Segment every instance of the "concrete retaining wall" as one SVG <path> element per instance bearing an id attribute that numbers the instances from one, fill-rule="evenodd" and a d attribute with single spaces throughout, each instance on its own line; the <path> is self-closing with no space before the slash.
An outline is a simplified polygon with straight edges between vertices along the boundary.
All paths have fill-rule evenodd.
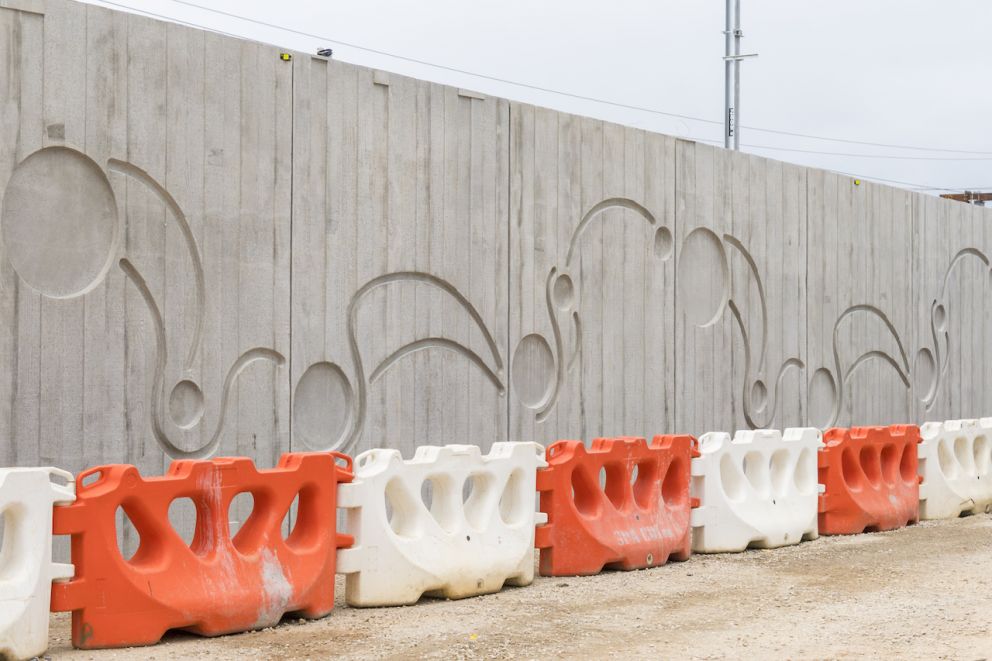
<path id="1" fill-rule="evenodd" d="M 55 464 L 74 471 L 100 462 L 130 462 L 158 474 L 173 457 L 246 454 L 269 466 L 282 451 L 335 448 L 355 453 L 369 447 L 494 442 L 789 426 L 913 422 L 990 415 L 990 243 L 986 234 L 992 212 L 827 173 L 301 54 L 284 63 L 278 49 L 62 0 L 0 0 L 0 409 L 0 464 Z"/>

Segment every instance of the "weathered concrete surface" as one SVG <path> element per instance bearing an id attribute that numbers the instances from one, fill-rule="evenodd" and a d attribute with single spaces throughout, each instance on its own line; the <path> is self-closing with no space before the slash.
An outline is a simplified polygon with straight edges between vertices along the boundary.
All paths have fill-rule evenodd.
<path id="1" fill-rule="evenodd" d="M 989 211 L 796 166 L 300 54 L 284 63 L 277 49 L 63 0 L 5 1 L 0 4 L 0 405 L 0 462 L 10 465 L 55 464 L 76 471 L 101 462 L 131 462 L 155 474 L 173 457 L 246 454 L 269 466 L 285 450 L 391 446 L 529 440 L 787 426 L 907 422 L 988 415 L 992 324 Z"/>
<path id="2" fill-rule="evenodd" d="M 992 624 L 987 616 L 992 580 L 986 570 L 992 541 L 992 518 L 980 516 L 930 523 L 890 532 L 825 538 L 782 549 L 693 557 L 689 561 L 636 572 L 608 572 L 593 577 L 537 578 L 532 586 L 461 601 L 425 600 L 410 608 L 351 609 L 343 606 L 343 596 L 330 616 L 321 621 L 291 623 L 264 631 L 207 640 L 177 633 L 158 647 L 140 653 L 157 659 L 380 658 L 492 659 L 497 658 L 654 658 L 705 659 L 744 658 L 788 659 L 813 658 L 981 659 L 992 655 Z M 136 650 L 71 652 L 68 646 L 68 617 L 54 615 L 51 652 L 59 658 L 133 659 Z"/>

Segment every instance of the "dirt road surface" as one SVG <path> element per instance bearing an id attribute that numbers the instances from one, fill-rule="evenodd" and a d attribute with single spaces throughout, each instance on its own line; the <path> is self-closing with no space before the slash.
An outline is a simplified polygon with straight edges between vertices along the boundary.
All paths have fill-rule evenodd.
<path id="1" fill-rule="evenodd" d="M 209 639 L 176 633 L 156 647 L 88 652 L 70 650 L 68 616 L 53 616 L 51 657 L 77 659 L 240 659 L 409 658 L 460 659 L 520 658 L 817 658 L 992 659 L 992 516 L 980 515 L 947 522 L 927 523 L 892 532 L 820 539 L 785 549 L 693 557 L 689 561 L 636 572 L 611 572 L 585 578 L 537 578 L 530 587 L 507 589 L 495 595 L 456 601 L 425 599 L 414 607 L 357 609 L 344 607 L 341 576 L 338 582 L 338 605 L 329 617 L 308 623 L 290 619 L 273 629 Z"/>

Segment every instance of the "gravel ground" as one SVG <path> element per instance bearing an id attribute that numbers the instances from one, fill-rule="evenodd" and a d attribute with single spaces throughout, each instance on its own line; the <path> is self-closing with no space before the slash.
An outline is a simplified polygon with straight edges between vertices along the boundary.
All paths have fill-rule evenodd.
<path id="1" fill-rule="evenodd" d="M 238 659 L 403 658 L 584 658 L 593 657 L 663 658 L 839 658 L 852 657 L 992 659 L 992 517 L 982 515 L 945 522 L 931 522 L 892 532 L 824 538 L 785 549 L 693 557 L 688 561 L 636 572 L 611 572 L 585 578 L 537 578 L 529 588 L 509 588 L 495 595 L 456 601 L 426 599 L 414 607 L 355 609 L 344 607 L 341 577 L 337 585 L 338 608 L 322 621 L 286 621 L 278 628 L 211 639 L 176 633 L 154 648 L 77 652 L 70 649 L 68 616 L 53 615 L 52 650 L 53 658 Z"/>

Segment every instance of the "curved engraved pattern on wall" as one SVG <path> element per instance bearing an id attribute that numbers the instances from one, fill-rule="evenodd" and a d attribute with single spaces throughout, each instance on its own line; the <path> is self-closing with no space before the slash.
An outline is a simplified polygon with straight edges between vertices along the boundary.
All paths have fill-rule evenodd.
<path id="1" fill-rule="evenodd" d="M 658 224 L 654 216 L 645 206 L 629 198 L 613 197 L 598 202 L 582 215 L 570 237 L 564 265 L 560 271 L 557 265 L 551 267 L 546 278 L 544 297 L 553 339 L 553 356 L 548 340 L 538 333 L 530 333 L 520 338 L 514 350 L 511 365 L 511 378 L 518 400 L 526 407 L 535 410 L 535 421 L 545 422 L 557 403 L 567 375 L 578 361 L 582 340 L 582 322 L 578 310 L 580 295 L 575 281 L 569 272 L 578 253 L 579 242 L 594 220 L 602 219 L 605 212 L 612 210 L 631 211 L 651 228 Z M 654 256 L 664 262 L 672 255 L 672 233 L 667 227 L 661 226 L 647 239 L 652 243 Z M 572 324 L 572 351 L 567 351 L 558 317 L 559 313 L 568 314 Z"/>
<path id="2" fill-rule="evenodd" d="M 191 459 L 201 459 L 211 456 L 218 447 L 230 396 L 231 387 L 242 371 L 251 363 L 258 360 L 268 360 L 280 366 L 286 361 L 283 356 L 274 350 L 266 348 L 256 348 L 248 350 L 239 356 L 229 370 L 224 382 L 218 419 L 215 429 L 209 441 L 203 447 L 193 450 L 183 450 L 171 440 L 164 426 L 165 409 L 164 386 L 164 374 L 168 359 L 165 327 L 161 313 L 144 279 L 130 261 L 123 257 L 118 264 L 127 278 L 139 292 L 151 316 L 156 336 L 156 359 L 149 405 L 153 435 L 157 442 L 167 454 L 174 458 Z"/>
<path id="3" fill-rule="evenodd" d="M 922 400 L 928 411 L 935 403 L 945 376 L 949 364 L 950 342 L 950 335 L 948 329 L 947 306 L 947 292 L 953 271 L 957 265 L 969 257 L 979 260 L 987 269 L 992 265 L 988 256 L 979 249 L 972 247 L 967 247 L 958 251 L 950 262 L 942 280 L 939 297 L 931 303 L 930 316 L 930 327 L 933 344 L 933 354 L 935 365 L 935 371 L 932 384 L 926 395 Z M 944 346 L 942 351 L 940 339 L 943 339 Z"/>
<path id="4" fill-rule="evenodd" d="M 677 264 L 677 285 L 676 300 L 680 301 L 679 306 L 690 323 L 701 328 L 712 326 L 722 317 L 729 301 L 731 284 L 729 267 L 725 249 L 719 236 L 707 227 L 695 227 L 683 240 Z"/>
<path id="5" fill-rule="evenodd" d="M 780 367 L 774 383 L 774 390 L 771 397 L 771 406 L 767 408 L 767 385 L 760 379 L 752 380 L 752 370 L 760 371 L 765 362 L 768 340 L 768 320 L 767 305 L 764 287 L 755 260 L 740 240 L 730 234 L 723 234 L 724 242 L 735 249 L 744 259 L 757 289 L 761 314 L 761 343 L 757 362 L 753 363 L 751 341 L 737 303 L 732 297 L 728 299 L 727 304 L 742 338 L 745 355 L 744 376 L 742 387 L 742 411 L 747 424 L 753 429 L 770 427 L 777 411 L 778 395 L 782 386 L 783 377 L 789 368 L 804 369 L 806 364 L 798 357 L 787 358 Z M 754 414 L 767 409 L 767 415 L 760 421 Z"/>
<path id="6" fill-rule="evenodd" d="M 128 176 L 140 182 L 155 194 L 172 215 L 184 239 L 193 267 L 196 301 L 194 312 L 194 328 L 189 350 L 185 364 L 185 369 L 191 369 L 201 345 L 205 310 L 205 276 L 196 240 L 184 212 L 170 193 L 144 170 L 130 163 L 116 159 L 109 159 L 108 169 Z"/>
<path id="7" fill-rule="evenodd" d="M 630 198 L 616 197 L 606 199 L 596 204 L 583 215 L 571 236 L 565 263 L 570 266 L 577 247 L 578 240 L 595 218 L 606 211 L 619 208 L 629 210 L 639 215 L 652 226 L 656 224 L 656 219 L 647 208 Z"/>
<path id="8" fill-rule="evenodd" d="M 382 275 L 372 279 L 359 288 L 350 300 L 347 314 L 348 324 L 348 344 L 355 372 L 356 392 L 349 418 L 340 437 L 331 449 L 351 449 L 357 442 L 364 425 L 367 408 L 367 387 L 401 359 L 418 351 L 430 349 L 443 349 L 463 355 L 493 383 L 500 395 L 505 394 L 505 387 L 502 382 L 503 364 L 497 344 L 478 311 L 457 288 L 442 278 L 429 273 L 417 271 L 402 271 Z M 449 295 L 469 316 L 482 335 L 495 365 L 495 370 L 489 368 L 486 363 L 478 354 L 459 342 L 445 338 L 423 338 L 405 345 L 383 360 L 372 372 L 372 378 L 366 383 L 365 369 L 357 339 L 357 311 L 362 300 L 375 289 L 398 282 L 409 282 L 423 284 L 434 287 Z"/>
<path id="9" fill-rule="evenodd" d="M 26 284 L 46 297 L 58 299 L 77 297 L 90 292 L 102 282 L 112 266 L 121 239 L 116 199 L 109 180 L 100 166 L 86 155 L 72 148 L 55 145 L 34 152 L 16 166 L 6 186 L 0 218 L 0 231 L 7 256 L 13 269 Z"/>
<path id="10" fill-rule="evenodd" d="M 835 369 L 833 380 L 836 391 L 833 409 L 825 427 L 833 426 L 839 418 L 840 410 L 846 395 L 846 383 L 857 368 L 870 360 L 879 359 L 893 367 L 906 387 L 911 388 L 910 377 L 911 372 L 907 355 L 902 341 L 895 327 L 884 312 L 877 307 L 869 304 L 852 305 L 844 311 L 835 322 L 832 335 L 832 347 Z M 845 370 L 841 360 L 838 334 L 841 324 L 845 319 L 857 313 L 866 313 L 881 320 L 898 347 L 900 361 L 881 349 L 871 349 L 861 354 L 854 360 L 849 368 Z"/>

